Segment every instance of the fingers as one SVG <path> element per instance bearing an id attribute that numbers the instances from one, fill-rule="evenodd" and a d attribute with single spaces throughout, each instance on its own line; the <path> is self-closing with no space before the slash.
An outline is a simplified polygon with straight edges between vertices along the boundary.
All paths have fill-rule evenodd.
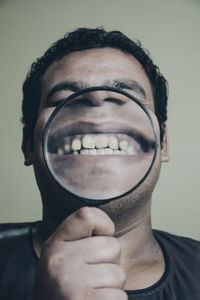
<path id="1" fill-rule="evenodd" d="M 100 237 L 92 237 L 70 242 L 59 241 L 53 242 L 49 240 L 49 243 L 46 243 L 43 248 L 41 254 L 45 253 L 45 257 L 48 256 L 51 263 L 51 265 L 55 265 L 53 269 L 55 270 L 57 265 L 62 261 L 62 267 L 66 267 L 67 270 L 70 265 L 79 263 L 84 262 L 84 264 L 112 263 L 119 263 L 121 250 L 119 241 L 116 238 L 112 237 L 98 236 Z M 73 260 L 74 256 L 76 258 Z"/>
<path id="2" fill-rule="evenodd" d="M 93 288 L 112 288 L 123 289 L 125 283 L 126 277 L 126 275 L 122 267 L 116 264 L 99 264 L 97 265 L 89 265 L 85 267 L 88 269 L 86 272 L 88 274 L 88 278 L 87 279 L 90 284 Z"/>
<path id="3" fill-rule="evenodd" d="M 37 275 L 35 291 L 37 296 L 36 300 L 63 299 L 68 299 L 73 300 L 77 299 L 106 300 L 128 300 L 127 296 L 123 289 L 126 278 L 125 272 L 119 264 L 121 251 L 119 241 L 113 236 L 115 230 L 113 222 L 104 212 L 97 208 L 85 207 L 80 209 L 65 219 L 55 232 L 44 244 L 42 248 Z"/>
<path id="4" fill-rule="evenodd" d="M 115 238 L 113 237 L 100 236 L 96 237 L 92 237 L 87 239 L 87 241 L 84 240 L 80 241 L 79 246 L 81 246 L 82 251 L 81 255 L 85 258 L 85 263 L 91 264 L 98 263 L 115 263 L 119 262 L 121 250 L 119 241 Z"/>
<path id="5" fill-rule="evenodd" d="M 110 236 L 114 235 L 115 228 L 114 224 L 110 218 L 101 210 L 97 208 L 91 207 L 83 207 L 65 219 L 55 232 L 53 238 L 59 239 L 65 241 L 70 241 L 77 240 L 95 235 L 103 235 Z"/>

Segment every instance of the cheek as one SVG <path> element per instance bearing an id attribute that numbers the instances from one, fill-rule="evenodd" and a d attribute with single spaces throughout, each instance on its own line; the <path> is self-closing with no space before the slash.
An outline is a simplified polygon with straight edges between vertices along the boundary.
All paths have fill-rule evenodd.
<path id="1" fill-rule="evenodd" d="M 48 108 L 41 110 L 39 113 L 35 128 L 34 135 L 34 144 L 35 148 L 33 149 L 37 150 L 37 147 L 41 145 L 42 145 L 42 141 L 46 125 L 54 109 L 50 108 Z"/>
<path id="2" fill-rule="evenodd" d="M 50 108 L 48 108 L 40 111 L 36 124 L 34 132 L 34 144 L 33 159 L 33 163 L 37 164 L 40 163 L 40 164 L 43 163 L 43 137 L 46 125 L 50 116 L 52 113 L 54 109 Z"/>
<path id="3" fill-rule="evenodd" d="M 149 112 L 153 122 L 153 124 L 155 131 L 158 142 L 158 149 L 162 148 L 161 147 L 160 140 L 160 128 L 157 117 L 156 116 L 151 110 L 147 111 Z"/>
<path id="4" fill-rule="evenodd" d="M 50 108 L 48 108 L 40 111 L 35 128 L 34 135 L 34 144 L 33 159 L 33 163 L 34 171 L 37 183 L 41 193 L 43 194 L 48 193 L 49 186 L 50 187 L 54 186 L 54 183 L 46 166 L 46 165 L 43 154 L 43 137 L 47 122 L 54 109 Z"/>

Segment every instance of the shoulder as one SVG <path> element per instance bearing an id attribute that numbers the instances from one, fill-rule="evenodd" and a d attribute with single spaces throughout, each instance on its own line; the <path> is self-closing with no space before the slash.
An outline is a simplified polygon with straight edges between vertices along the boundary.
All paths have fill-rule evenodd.
<path id="1" fill-rule="evenodd" d="M 6 224 L 0 224 L 0 289 L 0 299 L 31 299 L 31 295 L 33 286 L 37 263 L 38 261 L 33 247 L 32 240 L 32 229 L 35 223 L 8 223 Z"/>
<path id="2" fill-rule="evenodd" d="M 169 246 L 175 247 L 178 251 L 178 249 L 182 251 L 187 250 L 185 249 L 196 251 L 200 251 L 200 241 L 187 237 L 180 236 L 176 235 L 166 232 L 157 230 L 153 230 L 153 233 L 155 237 L 161 244 L 163 243 Z"/>
<path id="3" fill-rule="evenodd" d="M 12 223 L 0 224 L 0 261 L 6 257 L 10 257 L 13 256 L 22 251 L 22 249 L 26 250 L 30 248 L 32 248 L 32 227 L 34 226 L 35 222 L 30 222 L 28 223 Z"/>
<path id="4" fill-rule="evenodd" d="M 30 222 L 28 223 L 14 223 L 0 224 L 0 268 L 4 267 L 6 270 L 5 262 L 11 266 L 12 264 L 12 269 L 16 264 L 16 267 L 22 263 L 25 264 L 30 264 L 30 260 L 34 263 L 37 261 L 35 252 L 33 248 L 32 237 L 32 228 L 36 222 Z M 18 264 L 15 263 L 18 262 Z"/>
<path id="5" fill-rule="evenodd" d="M 14 238 L 21 235 L 28 234 L 32 227 L 34 223 L 28 222 L 30 223 L 10 223 L 0 224 L 0 241 L 4 240 L 5 239 Z"/>
<path id="6" fill-rule="evenodd" d="M 200 299 L 195 297 L 200 295 L 199 285 L 200 271 L 200 241 L 187 237 L 178 236 L 176 235 L 161 231 L 154 230 L 153 233 L 155 237 L 159 243 L 164 255 L 166 270 L 165 272 L 166 276 L 166 289 L 174 292 L 182 299 Z"/>
<path id="7" fill-rule="evenodd" d="M 192 265 L 199 273 L 197 274 L 200 274 L 200 241 L 188 237 L 184 237 L 172 234 L 162 231 L 154 230 L 153 233 L 155 237 L 159 243 L 163 252 L 164 256 L 169 258 L 171 262 L 180 265 L 185 266 L 183 265 L 190 267 L 190 269 L 192 269 Z"/>
<path id="8" fill-rule="evenodd" d="M 28 222 L 24 223 L 10 223 L 0 224 L 0 242 L 1 246 L 3 244 L 26 239 L 31 235 L 32 227 L 38 222 Z"/>

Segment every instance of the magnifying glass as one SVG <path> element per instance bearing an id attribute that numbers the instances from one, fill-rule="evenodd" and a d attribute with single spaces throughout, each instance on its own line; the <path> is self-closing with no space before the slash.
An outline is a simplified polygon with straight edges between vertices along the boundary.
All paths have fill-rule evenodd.
<path id="1" fill-rule="evenodd" d="M 88 205 L 97 206 L 126 195 L 134 190 L 145 180 L 152 168 L 156 157 L 158 144 L 158 139 L 155 126 L 151 114 L 139 100 L 130 94 L 120 89 L 104 86 L 97 86 L 95 87 L 87 88 L 75 93 L 63 100 L 53 112 L 48 121 L 45 130 L 43 138 L 43 153 L 47 168 L 57 184 L 69 193 L 75 195 L 81 200 Z"/>

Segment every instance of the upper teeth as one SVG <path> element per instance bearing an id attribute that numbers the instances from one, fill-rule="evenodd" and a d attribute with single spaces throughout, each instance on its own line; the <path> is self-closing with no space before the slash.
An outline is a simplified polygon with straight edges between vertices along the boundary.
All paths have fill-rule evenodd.
<path id="1" fill-rule="evenodd" d="M 120 149 L 125 151 L 128 147 L 128 142 L 125 140 L 123 140 L 119 142 L 119 147 Z"/>
<path id="2" fill-rule="evenodd" d="M 57 150 L 57 154 L 61 155 L 65 154 L 69 154 L 94 155 L 102 155 L 109 154 L 120 155 L 118 154 L 135 155 L 138 151 L 137 146 L 133 145 L 135 144 L 130 142 L 131 138 L 123 134 L 114 135 L 96 134 L 87 134 L 85 135 L 79 135 L 72 137 L 65 138 L 65 142 L 63 146 L 59 146 Z"/>
<path id="3" fill-rule="evenodd" d="M 95 147 L 98 149 L 106 148 L 108 145 L 108 140 L 109 140 L 107 136 L 102 134 L 103 135 L 97 135 L 95 139 L 94 138 L 95 142 Z"/>
<path id="4" fill-rule="evenodd" d="M 77 139 L 74 139 L 72 142 L 71 146 L 72 150 L 76 151 L 81 149 L 81 140 Z M 71 145 L 67 144 L 67 147 L 64 147 L 70 150 L 70 146 Z"/>
<path id="5" fill-rule="evenodd" d="M 83 136 L 82 140 L 82 144 L 83 148 L 92 149 L 96 148 L 95 147 L 95 138 L 94 138 L 90 135 L 86 135 L 84 136 Z M 72 145 L 72 150 L 74 150 L 73 146 L 73 142 Z M 81 144 L 81 141 L 80 142 Z"/>

